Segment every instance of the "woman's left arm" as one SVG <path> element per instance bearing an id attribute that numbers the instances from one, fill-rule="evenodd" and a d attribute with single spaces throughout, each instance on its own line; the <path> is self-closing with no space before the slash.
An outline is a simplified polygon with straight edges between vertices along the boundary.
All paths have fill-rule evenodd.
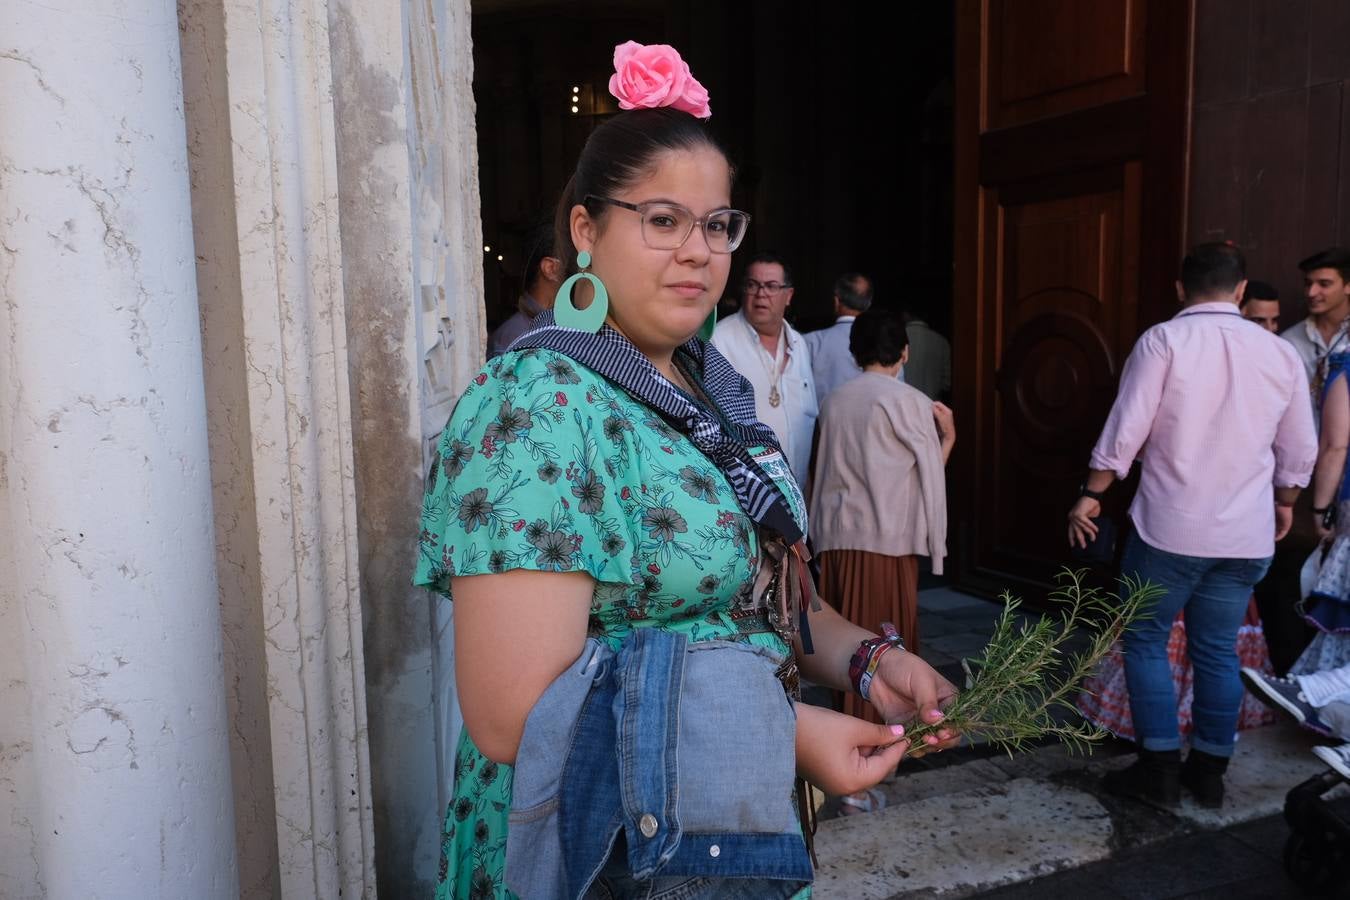
<path id="1" fill-rule="evenodd" d="M 943 716 L 941 710 L 956 694 L 956 688 L 919 657 L 907 651 L 891 649 L 884 654 L 869 690 L 870 700 L 887 722 L 903 722 L 918 717 L 929 723 L 940 721 Z M 799 638 L 794 639 L 794 648 L 802 676 L 814 683 L 843 691 L 853 691 L 853 686 L 849 678 L 849 663 L 860 643 L 877 635 L 850 622 L 828 604 L 822 602 L 820 610 L 808 612 L 808 617 L 814 653 L 804 654 Z M 944 729 L 936 737 L 928 736 L 927 743 L 939 748 L 952 746 L 959 741 L 959 735 Z"/>

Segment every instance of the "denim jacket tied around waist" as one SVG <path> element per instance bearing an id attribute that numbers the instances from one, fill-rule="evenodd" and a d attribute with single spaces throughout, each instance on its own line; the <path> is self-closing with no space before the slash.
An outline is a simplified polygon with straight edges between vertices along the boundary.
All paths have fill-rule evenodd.
<path id="1" fill-rule="evenodd" d="M 506 851 L 505 884 L 521 898 L 582 898 L 623 838 L 629 874 L 638 881 L 684 877 L 732 879 L 758 897 L 790 897 L 813 880 L 813 871 L 792 800 L 795 772 L 795 711 L 775 673 L 782 659 L 767 648 L 720 640 L 690 643 L 683 634 L 638 628 L 615 651 L 590 638 L 578 659 L 548 687 L 528 716 L 516 760 Z"/>

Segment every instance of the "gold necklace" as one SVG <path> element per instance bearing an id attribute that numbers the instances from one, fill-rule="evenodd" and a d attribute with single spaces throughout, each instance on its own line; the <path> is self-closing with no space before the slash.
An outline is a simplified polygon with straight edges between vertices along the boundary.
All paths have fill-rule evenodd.
<path id="1" fill-rule="evenodd" d="M 767 399 L 771 406 L 777 408 L 782 403 L 782 398 L 779 388 L 786 365 L 786 351 L 784 355 L 784 362 L 780 367 L 776 350 L 771 359 L 771 363 L 766 365 L 763 357 L 769 354 L 763 348 L 763 344 L 758 333 L 748 321 L 743 319 L 754 340 L 757 350 L 763 351 L 759 358 L 761 364 L 765 369 L 770 381 L 770 388 Z M 782 323 L 778 340 L 780 345 L 786 348 L 786 323 Z"/>

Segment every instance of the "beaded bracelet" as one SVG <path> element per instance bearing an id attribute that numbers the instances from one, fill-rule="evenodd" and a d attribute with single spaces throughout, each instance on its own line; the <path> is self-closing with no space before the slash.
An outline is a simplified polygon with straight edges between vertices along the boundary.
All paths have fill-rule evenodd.
<path id="1" fill-rule="evenodd" d="M 904 651 L 904 644 L 894 625 L 888 621 L 881 624 L 883 636 L 862 641 L 850 660 L 849 669 L 849 677 L 856 693 L 864 699 L 869 699 L 871 682 L 878 668 L 882 656 L 893 647 Z"/>

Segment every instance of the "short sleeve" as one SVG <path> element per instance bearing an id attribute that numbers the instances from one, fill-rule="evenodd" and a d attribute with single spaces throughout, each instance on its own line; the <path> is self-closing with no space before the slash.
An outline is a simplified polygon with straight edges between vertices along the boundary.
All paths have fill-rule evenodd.
<path id="1" fill-rule="evenodd" d="M 600 377 L 550 350 L 510 351 L 489 363 L 464 392 L 441 436 L 424 497 L 415 583 L 449 595 L 450 578 L 522 569 L 557 572 L 585 571 L 598 581 L 628 582 L 629 537 L 615 498 L 614 467 L 598 457 L 598 437 L 605 425 L 590 385 Z"/>

